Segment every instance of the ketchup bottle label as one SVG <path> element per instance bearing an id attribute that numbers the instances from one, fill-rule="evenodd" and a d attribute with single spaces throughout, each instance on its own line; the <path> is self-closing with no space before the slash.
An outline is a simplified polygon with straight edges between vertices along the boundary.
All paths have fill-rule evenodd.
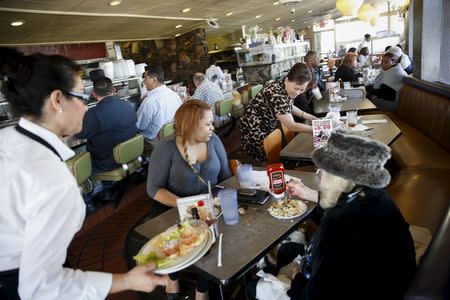
<path id="1" fill-rule="evenodd" d="M 284 176 L 283 172 L 279 171 L 278 171 L 271 173 L 273 185 L 273 189 L 276 190 L 283 189 L 284 187 Z"/>
<path id="2" fill-rule="evenodd" d="M 274 194 L 279 195 L 283 194 L 286 190 L 286 186 L 284 176 L 284 166 L 280 163 L 276 163 L 278 164 L 274 164 L 267 166 L 267 173 L 269 177 L 270 183 L 270 189 Z"/>

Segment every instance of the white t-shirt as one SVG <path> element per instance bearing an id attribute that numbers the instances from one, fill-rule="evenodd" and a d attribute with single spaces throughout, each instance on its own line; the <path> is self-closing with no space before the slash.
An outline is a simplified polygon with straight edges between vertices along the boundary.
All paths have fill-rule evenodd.
<path id="1" fill-rule="evenodd" d="M 75 180 L 64 162 L 74 155 L 73 151 L 62 143 L 60 139 L 50 131 L 22 118 L 19 122 L 20 126 L 42 138 L 55 149 L 64 161 L 63 161 L 48 148 L 19 132 L 12 126 L 0 130 L 0 181 L 2 185 L 0 196 L 0 272 L 19 268 L 19 284 L 18 291 L 21 299 L 104 299 L 110 291 L 112 283 L 112 274 L 96 272 L 87 272 L 61 267 L 66 259 L 67 249 L 73 237 L 82 225 L 85 215 L 85 205 Z"/>

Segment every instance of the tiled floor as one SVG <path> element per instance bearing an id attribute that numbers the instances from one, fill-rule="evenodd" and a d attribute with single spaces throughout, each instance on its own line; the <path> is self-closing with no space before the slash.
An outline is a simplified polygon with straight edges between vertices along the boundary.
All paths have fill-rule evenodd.
<path id="1" fill-rule="evenodd" d="M 136 223 L 141 218 L 149 211 L 151 204 L 151 199 L 145 194 L 145 183 L 138 185 L 129 185 L 127 191 L 118 207 L 114 211 L 112 205 L 108 205 L 88 217 L 82 230 L 74 239 L 69 248 L 68 255 L 69 261 L 74 268 L 79 268 L 83 270 L 100 271 L 115 273 L 127 272 L 127 268 L 124 256 L 124 251 L 125 239 L 129 231 Z M 134 292 L 127 292 L 108 297 L 108 299 L 139 299 Z M 101 222 L 93 226 L 89 225 L 94 222 L 108 214 L 112 214 Z"/>
<path id="2" fill-rule="evenodd" d="M 152 200 L 146 195 L 146 187 L 145 182 L 138 184 L 127 184 L 126 192 L 121 201 L 118 207 L 114 209 L 111 204 L 106 205 L 87 217 L 81 230 L 75 237 L 68 250 L 68 258 L 72 267 L 88 271 L 100 271 L 116 273 L 126 272 L 127 268 L 124 249 L 126 237 L 129 231 L 150 209 Z M 220 136 L 228 153 L 235 151 L 239 152 L 240 142 L 239 131 L 236 126 L 227 137 Z M 139 298 L 136 292 L 125 292 L 110 296 L 106 299 L 115 300 L 138 300 Z M 152 299 L 164 299 L 160 290 Z M 188 285 L 185 289 L 190 289 L 189 294 L 193 294 L 192 288 Z M 182 283 L 182 288 L 184 289 L 185 283 Z"/>

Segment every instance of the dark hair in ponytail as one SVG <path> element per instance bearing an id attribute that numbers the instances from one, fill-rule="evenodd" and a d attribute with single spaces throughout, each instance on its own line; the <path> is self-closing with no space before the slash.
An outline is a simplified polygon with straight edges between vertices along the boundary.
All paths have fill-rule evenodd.
<path id="1" fill-rule="evenodd" d="M 14 112 L 19 115 L 31 115 L 39 118 L 42 114 L 42 109 L 46 99 L 54 90 L 58 89 L 68 91 L 73 90 L 75 83 L 75 76 L 80 68 L 74 62 L 69 59 L 62 56 L 54 55 L 33 54 L 28 56 L 24 56 L 15 50 L 10 48 L 0 48 L 0 69 L 1 79 L 3 80 L 2 91 Z"/>

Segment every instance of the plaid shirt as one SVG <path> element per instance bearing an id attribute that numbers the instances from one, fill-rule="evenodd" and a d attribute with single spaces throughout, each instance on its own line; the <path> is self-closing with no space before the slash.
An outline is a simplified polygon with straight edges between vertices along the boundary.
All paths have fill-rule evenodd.
<path id="1" fill-rule="evenodd" d="M 223 95 L 222 91 L 218 85 L 206 79 L 196 88 L 194 95 L 192 97 L 193 99 L 197 99 L 203 101 L 207 103 L 211 106 L 213 112 L 214 118 L 215 120 L 216 118 L 215 109 L 214 105 L 216 101 L 219 101 L 224 99 L 224 95 Z"/>

